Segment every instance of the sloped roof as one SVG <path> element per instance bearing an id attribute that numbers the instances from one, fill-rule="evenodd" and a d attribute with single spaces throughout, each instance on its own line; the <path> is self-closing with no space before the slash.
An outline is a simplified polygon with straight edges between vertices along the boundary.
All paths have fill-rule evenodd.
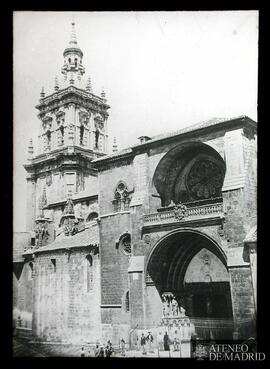
<path id="1" fill-rule="evenodd" d="M 193 131 L 199 129 L 204 128 L 215 125 L 219 123 L 224 122 L 235 119 L 241 118 L 241 115 L 240 117 L 232 118 L 225 118 L 215 117 L 211 119 L 204 121 L 199 122 L 194 124 L 190 126 L 185 127 L 179 130 L 170 132 L 163 134 L 156 135 L 152 137 L 152 141 L 161 139 L 177 135 L 191 131 Z"/>
<path id="2" fill-rule="evenodd" d="M 62 249 L 66 249 L 73 248 L 91 246 L 99 246 L 99 228 L 97 224 L 93 224 L 88 228 L 72 236 L 66 236 L 63 234 L 61 234 L 51 243 L 38 249 L 26 251 L 24 255 L 28 254 L 37 253 Z"/>
<path id="3" fill-rule="evenodd" d="M 250 118 L 244 115 L 235 117 L 225 118 L 216 117 L 205 121 L 199 122 L 190 126 L 188 126 L 179 130 L 166 133 L 153 136 L 151 139 L 146 142 L 135 144 L 129 147 L 98 159 L 93 160 L 93 162 L 100 162 L 107 159 L 116 158 L 125 154 L 131 153 L 133 148 L 141 146 L 150 144 L 157 141 L 171 137 L 177 136 L 185 133 L 194 131 L 216 125 L 231 121 L 245 119 L 254 122 Z"/>

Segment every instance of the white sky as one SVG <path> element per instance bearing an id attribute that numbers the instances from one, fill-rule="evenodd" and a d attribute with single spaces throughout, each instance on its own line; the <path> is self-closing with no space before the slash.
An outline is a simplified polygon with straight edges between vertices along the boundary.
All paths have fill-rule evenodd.
<path id="1" fill-rule="evenodd" d="M 37 130 L 39 123 L 34 106 L 38 103 L 42 85 L 47 94 L 53 92 L 55 75 L 61 76 L 60 70 L 63 64 L 63 50 L 67 46 L 70 36 L 72 15 L 74 15 L 78 43 L 84 53 L 83 64 L 86 69 L 86 74 L 91 76 L 94 93 L 99 95 L 104 85 L 110 107 L 108 122 L 111 148 L 114 135 L 120 149 L 136 143 L 139 135 L 153 135 L 176 130 L 213 117 L 230 117 L 244 114 L 257 120 L 258 11 L 141 12 L 26 12 L 14 12 L 14 231 L 25 231 L 26 195 L 26 172 L 22 166 L 26 161 L 27 145 L 31 136 L 36 144 Z"/>

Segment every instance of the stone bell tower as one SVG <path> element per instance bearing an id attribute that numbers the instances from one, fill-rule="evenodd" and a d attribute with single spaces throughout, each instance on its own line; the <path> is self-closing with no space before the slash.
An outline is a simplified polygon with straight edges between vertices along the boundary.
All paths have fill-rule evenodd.
<path id="1" fill-rule="evenodd" d="M 38 116 L 40 120 L 39 147 L 39 155 L 68 147 L 70 152 L 77 148 L 93 152 L 93 156 L 97 157 L 107 153 L 108 139 L 107 123 L 109 106 L 106 103 L 105 92 L 101 91 L 101 96 L 98 96 L 93 93 L 90 76 L 84 80 L 85 69 L 82 63 L 83 59 L 83 53 L 77 42 L 75 30 L 75 23 L 72 21 L 72 28 L 70 40 L 63 53 L 64 61 L 61 71 L 62 75 L 62 80 L 55 76 L 54 91 L 46 96 L 42 87 L 39 103 L 36 107 L 39 111 Z"/>
<path id="2" fill-rule="evenodd" d="M 48 229 L 47 222 L 52 225 L 61 215 L 63 205 L 66 201 L 68 196 L 77 198 L 84 197 L 95 191 L 97 178 L 96 170 L 92 166 L 91 161 L 107 154 L 108 146 L 108 136 L 107 123 L 109 106 L 103 89 L 99 97 L 93 92 L 90 77 L 85 78 L 85 69 L 83 65 L 83 53 L 77 42 L 75 23 L 72 22 L 70 39 L 63 53 L 63 65 L 61 69 L 61 76 L 55 76 L 54 90 L 46 94 L 42 86 L 39 102 L 36 106 L 38 112 L 39 124 L 38 147 L 35 151 L 31 139 L 28 148 L 28 162 L 24 166 L 27 172 L 27 231 L 31 232 L 37 228 Z M 39 231 L 39 244 L 44 244 L 44 240 L 40 239 L 44 232 Z M 40 216 L 41 202 L 42 204 L 42 222 Z M 46 204 L 44 200 L 44 194 L 46 194 Z"/>

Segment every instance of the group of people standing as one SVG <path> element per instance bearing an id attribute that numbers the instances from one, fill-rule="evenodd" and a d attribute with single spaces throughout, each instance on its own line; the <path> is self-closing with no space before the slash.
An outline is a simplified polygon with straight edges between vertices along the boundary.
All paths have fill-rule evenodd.
<path id="1" fill-rule="evenodd" d="M 94 357 L 111 357 L 113 354 L 115 350 L 113 348 L 112 344 L 110 340 L 109 339 L 105 347 L 105 349 L 103 345 L 96 344 L 95 348 L 94 349 Z M 92 357 L 93 355 L 91 352 L 90 347 L 87 353 L 83 346 L 80 351 L 80 356 L 83 357 Z M 126 344 L 123 338 L 122 338 L 120 342 L 121 357 L 126 355 L 125 348 Z"/>
<path id="2" fill-rule="evenodd" d="M 146 336 L 142 333 L 140 341 L 143 356 L 147 354 L 147 352 L 152 353 L 154 352 L 153 347 L 154 338 L 151 332 L 148 332 L 148 335 Z M 180 347 L 180 342 L 178 338 L 177 339 L 176 337 L 172 343 L 167 332 L 166 331 L 163 337 L 163 342 L 159 342 L 159 349 L 162 350 L 166 351 L 170 351 L 170 346 L 173 342 L 173 346 L 174 351 L 179 351 Z"/>
<path id="3" fill-rule="evenodd" d="M 142 333 L 140 342 L 141 344 L 142 350 L 142 354 L 146 355 L 148 350 L 149 353 L 154 352 L 153 349 L 153 341 L 154 341 L 152 333 L 149 331 L 147 336 L 144 335 L 144 333 Z"/>
<path id="4" fill-rule="evenodd" d="M 154 352 L 153 348 L 154 338 L 150 330 L 146 336 L 143 332 L 141 335 L 140 342 L 142 353 L 145 356 L 147 352 L 151 353 L 155 353 Z M 111 357 L 115 351 L 113 348 L 112 344 L 109 339 L 105 348 L 101 345 L 97 344 L 94 349 L 94 357 Z M 170 351 L 170 346 L 171 342 L 167 332 L 164 333 L 163 340 L 163 347 L 164 351 Z M 126 341 L 122 338 L 120 342 L 120 356 L 126 356 Z M 81 357 L 89 357 L 93 356 L 89 349 L 87 353 L 83 346 L 80 351 Z M 179 351 L 180 345 L 179 339 L 175 338 L 173 342 L 174 351 Z M 139 340 L 138 335 L 137 337 L 137 343 Z"/>

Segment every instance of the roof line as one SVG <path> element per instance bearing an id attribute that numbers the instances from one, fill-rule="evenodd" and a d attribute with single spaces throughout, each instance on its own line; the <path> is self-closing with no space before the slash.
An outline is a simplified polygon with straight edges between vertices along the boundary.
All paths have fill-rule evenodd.
<path id="1" fill-rule="evenodd" d="M 116 160 L 120 157 L 130 156 L 136 149 L 148 147 L 155 143 L 159 141 L 166 140 L 174 139 L 178 136 L 195 133 L 201 130 L 205 130 L 225 124 L 228 124 L 234 121 L 239 121 L 244 120 L 253 125 L 257 125 L 257 122 L 245 115 L 239 116 L 227 119 L 228 118 L 214 118 L 207 121 L 200 122 L 190 126 L 185 127 L 177 131 L 173 131 L 169 133 L 165 134 L 156 135 L 150 140 L 143 143 L 133 145 L 114 154 L 112 154 L 93 160 L 93 163 L 97 164 L 102 163 L 106 161 L 112 161 Z"/>

